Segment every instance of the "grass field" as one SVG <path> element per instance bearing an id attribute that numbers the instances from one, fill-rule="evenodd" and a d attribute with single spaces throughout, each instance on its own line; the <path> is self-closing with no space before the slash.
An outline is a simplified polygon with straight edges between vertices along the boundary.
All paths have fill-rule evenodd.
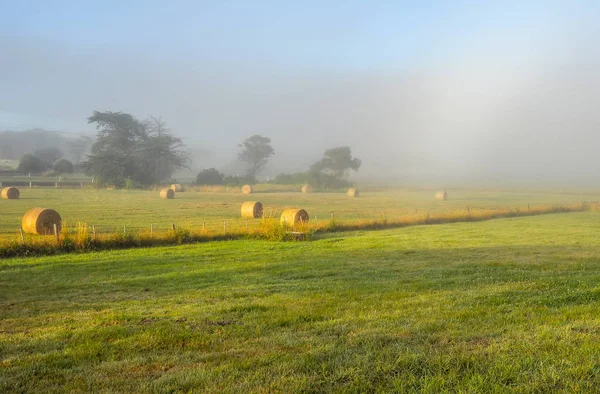
<path id="1" fill-rule="evenodd" d="M 367 232 L 322 235 L 310 242 L 284 243 L 261 241 L 238 241 L 0 261 L 0 391 L 9 392 L 316 392 L 418 391 L 423 392 L 595 392 L 600 385 L 600 213 L 586 212 Z"/>
<path id="2" fill-rule="evenodd" d="M 243 201 L 262 201 L 267 215 L 278 216 L 285 207 L 299 207 L 307 210 L 312 221 L 330 221 L 332 211 L 337 221 L 353 221 L 385 218 L 392 219 L 425 214 L 428 208 L 432 216 L 455 210 L 465 211 L 467 205 L 473 210 L 522 207 L 541 205 L 575 203 L 600 200 L 600 194 L 550 193 L 530 193 L 466 190 L 450 192 L 450 200 L 443 202 L 434 200 L 434 191 L 403 190 L 364 193 L 358 198 L 351 198 L 342 193 L 320 193 L 306 194 L 286 192 L 245 195 L 238 193 L 212 193 L 190 192 L 178 193 L 175 200 L 162 200 L 157 191 L 74 189 L 35 189 L 22 188 L 20 200 L 0 200 L 0 236 L 14 237 L 18 234 L 23 214 L 33 207 L 53 208 L 59 212 L 67 225 L 75 226 L 78 222 L 96 226 L 98 232 L 123 232 L 123 225 L 129 231 L 148 230 L 152 224 L 156 229 L 168 229 L 173 224 L 183 228 L 200 229 L 204 223 L 207 229 L 222 229 L 224 219 L 230 228 L 245 226 L 247 222 L 240 217 L 240 207 Z M 261 226 L 258 220 L 248 222 L 249 227 Z"/>

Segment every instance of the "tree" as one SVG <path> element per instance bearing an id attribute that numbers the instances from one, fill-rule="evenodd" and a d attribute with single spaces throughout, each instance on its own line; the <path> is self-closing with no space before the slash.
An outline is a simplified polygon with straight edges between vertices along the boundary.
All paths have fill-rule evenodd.
<path id="1" fill-rule="evenodd" d="M 56 161 L 64 156 L 62 150 L 57 147 L 49 147 L 47 148 L 39 149 L 34 152 L 34 155 L 41 159 L 42 161 L 46 163 L 48 168 L 52 166 Z"/>
<path id="2" fill-rule="evenodd" d="M 73 163 L 68 160 L 64 159 L 59 159 L 54 165 L 54 170 L 55 172 L 60 174 L 67 173 L 72 173 L 74 172 L 74 168 Z"/>
<path id="3" fill-rule="evenodd" d="M 358 171 L 362 163 L 360 159 L 356 158 L 352 158 L 352 155 L 350 147 L 345 146 L 343 147 L 337 147 L 325 151 L 324 156 L 321 160 L 311 166 L 311 171 L 320 172 L 334 176 L 337 178 L 341 178 L 347 175 L 350 170 Z"/>
<path id="4" fill-rule="evenodd" d="M 31 154 L 25 154 L 21 159 L 19 165 L 17 169 L 19 172 L 28 173 L 39 173 L 43 171 L 47 168 L 45 163 L 38 157 Z"/>
<path id="5" fill-rule="evenodd" d="M 75 162 L 75 164 L 79 164 L 83 156 L 86 151 L 92 144 L 92 139 L 86 136 L 82 136 L 76 139 L 72 139 L 67 141 L 67 146 L 70 156 Z"/>
<path id="6" fill-rule="evenodd" d="M 274 149 L 270 146 L 271 139 L 267 137 L 263 137 L 259 135 L 253 135 L 245 140 L 243 143 L 238 146 L 242 148 L 242 150 L 239 154 L 239 159 L 248 164 L 247 175 L 253 179 L 265 166 L 269 159 L 274 153 Z"/>
<path id="7" fill-rule="evenodd" d="M 216 169 L 214 168 L 208 168 L 210 169 L 205 169 L 198 173 L 196 180 L 196 184 L 201 185 L 220 185 L 224 183 L 225 176 Z"/>
<path id="8" fill-rule="evenodd" d="M 87 173 L 96 176 L 101 183 L 123 187 L 127 179 L 141 185 L 148 185 L 161 182 L 169 178 L 176 169 L 187 167 L 189 161 L 186 153 L 182 150 L 183 144 L 181 140 L 171 135 L 164 122 L 159 119 L 151 118 L 143 122 L 138 121 L 132 115 L 119 112 L 102 112 L 94 111 L 93 115 L 88 118 L 88 123 L 95 123 L 98 131 L 97 140 L 93 145 L 88 159 L 84 164 Z"/>

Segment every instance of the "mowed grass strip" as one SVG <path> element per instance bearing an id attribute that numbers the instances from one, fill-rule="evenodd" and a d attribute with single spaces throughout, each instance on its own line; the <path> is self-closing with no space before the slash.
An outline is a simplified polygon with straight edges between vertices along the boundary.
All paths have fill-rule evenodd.
<path id="1" fill-rule="evenodd" d="M 0 392 L 168 392 L 192 390 L 202 392 L 371 392 L 378 391 L 471 392 L 509 391 L 524 392 L 572 391 L 593 392 L 600 386 L 600 275 L 600 213 L 588 212 L 377 231 L 326 235 L 312 242 L 288 243 L 240 241 L 0 261 Z"/>

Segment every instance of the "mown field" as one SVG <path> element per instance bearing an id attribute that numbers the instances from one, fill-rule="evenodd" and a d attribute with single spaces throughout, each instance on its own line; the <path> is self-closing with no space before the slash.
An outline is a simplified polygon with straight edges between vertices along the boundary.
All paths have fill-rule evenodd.
<path id="1" fill-rule="evenodd" d="M 180 246 L 0 261 L 0 392 L 374 392 L 378 391 L 461 392 L 595 392 L 600 385 L 600 213 L 583 212 L 344 234 L 324 234 L 309 242 L 230 241 Z"/>
<path id="2" fill-rule="evenodd" d="M 14 237 L 18 235 L 22 217 L 25 212 L 34 207 L 52 208 L 58 211 L 67 225 L 74 226 L 81 222 L 96 227 L 98 232 L 123 232 L 123 226 L 129 231 L 148 230 L 152 224 L 155 229 L 168 229 L 173 224 L 182 228 L 200 229 L 203 225 L 208 229 L 223 230 L 223 221 L 231 229 L 247 226 L 260 226 L 259 221 L 246 221 L 240 217 L 240 206 L 245 201 L 260 201 L 264 206 L 266 215 L 278 217 L 285 207 L 297 207 L 306 209 L 312 221 L 329 221 L 333 212 L 336 221 L 380 220 L 384 218 L 389 220 L 429 213 L 432 217 L 450 211 L 459 210 L 466 211 L 466 206 L 473 210 L 509 208 L 557 204 L 561 205 L 600 200 L 600 194 L 566 193 L 533 193 L 467 190 L 451 191 L 449 201 L 435 201 L 433 190 L 398 190 L 383 192 L 365 192 L 358 198 L 347 197 L 344 193 L 320 193 L 304 194 L 297 192 L 257 193 L 250 195 L 243 195 L 239 193 L 191 192 L 178 193 L 174 200 L 160 199 L 157 191 L 125 190 L 66 189 L 35 189 L 21 188 L 21 198 L 17 200 L 0 200 L 0 236 Z"/>

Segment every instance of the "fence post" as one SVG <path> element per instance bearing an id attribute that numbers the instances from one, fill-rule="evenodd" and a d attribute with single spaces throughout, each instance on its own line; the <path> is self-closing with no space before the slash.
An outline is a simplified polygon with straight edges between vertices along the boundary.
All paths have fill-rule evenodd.
<path id="1" fill-rule="evenodd" d="M 29 187 L 31 190 L 32 186 L 32 182 L 29 182 Z"/>
<path id="2" fill-rule="evenodd" d="M 224 234 L 226 234 L 226 220 L 224 220 L 223 224 Z"/>
<path id="3" fill-rule="evenodd" d="M 203 232 L 205 229 L 205 222 L 203 222 L 202 227 Z"/>
<path id="4" fill-rule="evenodd" d="M 335 219 L 335 215 L 334 212 L 331 212 L 331 220 L 334 220 Z"/>
<path id="5" fill-rule="evenodd" d="M 153 237 L 153 224 L 151 224 L 150 229 L 150 236 Z"/>
<path id="6" fill-rule="evenodd" d="M 173 222 L 172 226 L 172 230 L 175 231 L 176 231 L 176 226 Z"/>
<path id="7" fill-rule="evenodd" d="M 469 216 L 469 220 L 472 220 L 472 217 L 471 212 L 468 206 L 466 206 L 467 211 Z"/>
<path id="8" fill-rule="evenodd" d="M 24 245 L 25 245 L 24 235 L 22 227 L 20 229 L 21 244 Z"/>
<path id="9" fill-rule="evenodd" d="M 53 225 L 54 232 L 57 242 L 60 242 L 60 239 L 58 231 L 57 225 L 56 223 L 54 224 Z"/>
<path id="10" fill-rule="evenodd" d="M 126 225 L 123 225 L 123 234 L 125 237 L 126 233 Z"/>

